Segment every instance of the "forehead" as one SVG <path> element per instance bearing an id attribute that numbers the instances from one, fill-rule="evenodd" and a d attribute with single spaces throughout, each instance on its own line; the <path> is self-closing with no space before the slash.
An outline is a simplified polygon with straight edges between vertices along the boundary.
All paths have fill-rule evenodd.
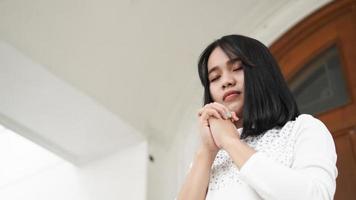
<path id="1" fill-rule="evenodd" d="M 209 57 L 207 65 L 208 69 L 208 70 L 214 67 L 218 66 L 222 66 L 226 64 L 230 59 L 227 55 L 220 47 L 216 47 L 212 52 Z"/>

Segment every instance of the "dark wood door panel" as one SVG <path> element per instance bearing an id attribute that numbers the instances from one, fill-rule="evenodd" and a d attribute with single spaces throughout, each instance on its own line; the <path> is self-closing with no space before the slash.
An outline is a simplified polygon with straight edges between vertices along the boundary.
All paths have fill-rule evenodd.
<path id="1" fill-rule="evenodd" d="M 339 172 L 337 179 L 337 186 L 336 190 L 335 199 L 346 200 L 354 200 L 356 196 L 356 162 L 355 151 L 356 147 L 355 134 L 355 127 L 348 129 L 340 131 L 334 134 L 334 139 L 338 156 L 337 163 L 337 167 Z"/>
<path id="2" fill-rule="evenodd" d="M 304 19 L 288 31 L 280 38 L 272 44 L 270 48 L 282 69 L 283 74 L 288 81 L 290 80 L 307 65 L 306 64 L 330 46 L 335 45 L 340 53 L 340 58 L 345 82 L 347 86 L 347 92 L 350 98 L 347 103 L 313 115 L 323 121 L 333 135 L 334 140 L 338 157 L 337 164 L 338 170 L 337 187 L 335 197 L 336 200 L 352 200 L 356 199 L 356 0 L 338 0 L 330 3 Z"/>

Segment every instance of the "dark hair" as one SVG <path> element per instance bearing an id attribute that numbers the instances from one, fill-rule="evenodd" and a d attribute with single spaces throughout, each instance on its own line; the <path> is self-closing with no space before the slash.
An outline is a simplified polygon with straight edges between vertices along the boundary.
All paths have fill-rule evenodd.
<path id="1" fill-rule="evenodd" d="M 202 53 L 199 59 L 198 66 L 199 77 L 204 88 L 204 105 L 213 102 L 210 92 L 210 84 L 208 79 L 207 66 L 209 56 L 216 47 L 220 47 L 227 55 L 231 59 L 238 57 L 242 63 L 244 75 L 245 87 L 243 111 L 243 131 L 241 135 L 241 139 L 251 136 L 257 136 L 272 128 L 284 126 L 286 122 L 293 120 L 300 114 L 296 102 L 285 81 L 277 63 L 267 47 L 259 41 L 255 39 L 240 35 L 227 35 L 211 43 Z"/>

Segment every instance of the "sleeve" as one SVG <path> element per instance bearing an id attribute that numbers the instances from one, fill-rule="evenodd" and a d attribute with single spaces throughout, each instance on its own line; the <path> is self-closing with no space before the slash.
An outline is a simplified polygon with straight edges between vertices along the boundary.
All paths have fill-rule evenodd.
<path id="1" fill-rule="evenodd" d="M 291 168 L 285 166 L 272 160 L 268 156 L 261 152 L 257 152 L 249 158 L 240 170 L 241 179 L 250 185 L 263 199 L 270 200 L 277 200 L 281 199 L 296 200 L 304 199 L 313 200 L 332 200 L 335 193 L 336 185 L 336 179 L 338 172 L 336 166 L 336 162 L 337 158 L 334 141 L 330 133 L 324 124 L 320 120 L 308 115 L 296 130 L 298 135 L 295 146 L 294 161 Z"/>

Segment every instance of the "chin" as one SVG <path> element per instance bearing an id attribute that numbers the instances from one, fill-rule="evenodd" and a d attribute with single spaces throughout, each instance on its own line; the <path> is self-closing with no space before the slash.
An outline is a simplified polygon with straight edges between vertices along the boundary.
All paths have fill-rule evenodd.
<path id="1" fill-rule="evenodd" d="M 230 110 L 238 113 L 238 111 L 242 110 L 241 106 L 239 102 L 232 102 L 224 105 L 230 109 Z"/>

